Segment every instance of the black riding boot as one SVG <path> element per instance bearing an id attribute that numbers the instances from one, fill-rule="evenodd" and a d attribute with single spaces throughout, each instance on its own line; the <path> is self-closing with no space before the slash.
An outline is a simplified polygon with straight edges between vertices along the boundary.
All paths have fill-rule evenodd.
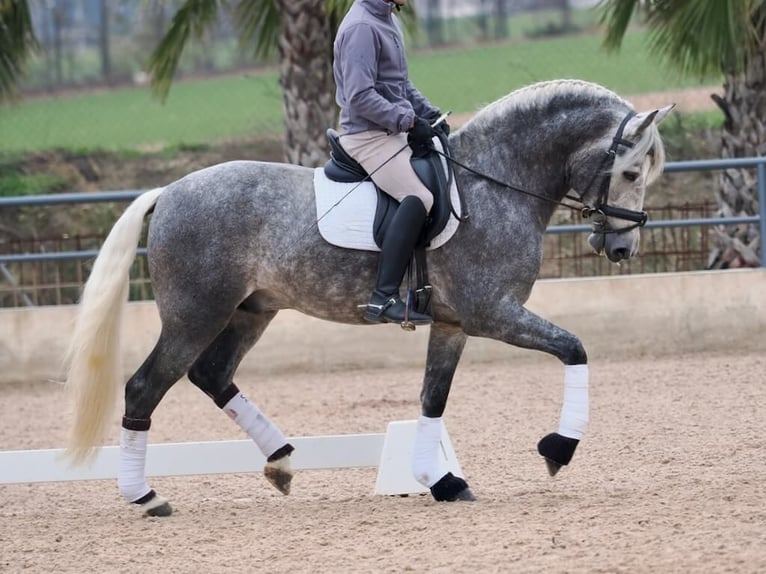
<path id="1" fill-rule="evenodd" d="M 415 196 L 407 196 L 402 200 L 386 233 L 381 250 L 375 288 L 364 315 L 365 320 L 376 323 L 403 323 L 405 319 L 406 304 L 400 299 L 399 288 L 413 251 L 420 237 L 426 221 L 427 213 L 420 199 Z M 432 323 L 432 319 L 429 315 L 418 313 L 411 308 L 406 316 L 409 322 L 416 325 L 424 325 Z"/>

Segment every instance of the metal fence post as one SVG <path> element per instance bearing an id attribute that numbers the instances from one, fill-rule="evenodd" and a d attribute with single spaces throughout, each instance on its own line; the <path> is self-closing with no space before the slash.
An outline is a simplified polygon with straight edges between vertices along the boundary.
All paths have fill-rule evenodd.
<path id="1" fill-rule="evenodd" d="M 759 240 L 761 267 L 766 267 L 766 158 L 762 158 L 757 167 L 757 184 L 759 208 Z"/>

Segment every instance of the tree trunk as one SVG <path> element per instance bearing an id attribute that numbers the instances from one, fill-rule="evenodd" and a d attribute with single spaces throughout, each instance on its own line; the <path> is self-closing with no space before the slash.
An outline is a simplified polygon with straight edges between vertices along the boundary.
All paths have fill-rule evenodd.
<path id="1" fill-rule="evenodd" d="M 508 5 L 507 0 L 494 0 L 495 16 L 495 39 L 505 39 L 509 37 L 508 22 Z"/>
<path id="2" fill-rule="evenodd" d="M 426 30 L 429 47 L 444 45 L 443 22 L 441 11 L 441 4 L 440 0 L 428 0 L 426 4 L 427 8 L 426 17 Z"/>
<path id="3" fill-rule="evenodd" d="M 562 16 L 562 28 L 565 33 L 572 31 L 574 27 L 573 22 L 572 8 L 570 0 L 561 0 L 560 5 L 560 9 Z"/>
<path id="4" fill-rule="evenodd" d="M 62 11 L 58 4 L 54 4 L 52 14 L 53 32 L 54 67 L 55 75 L 55 87 L 60 88 L 63 83 L 63 45 L 62 36 L 63 18 Z"/>
<path id="5" fill-rule="evenodd" d="M 100 16 L 99 39 L 99 43 L 101 63 L 101 72 L 102 78 L 107 84 L 111 84 L 112 74 L 112 70 L 110 48 L 110 30 L 109 21 L 110 17 L 109 2 L 106 0 L 101 0 L 100 5 Z"/>
<path id="6" fill-rule="evenodd" d="M 325 134 L 327 128 L 336 127 L 338 113 L 335 101 L 335 88 L 332 73 L 332 59 L 328 54 L 332 46 L 329 22 L 325 10 L 323 0 L 278 0 L 281 17 L 278 44 L 280 55 L 280 82 L 283 93 L 285 128 L 284 150 L 286 162 L 312 167 L 319 166 L 327 160 L 329 152 Z"/>
<path id="7" fill-rule="evenodd" d="M 766 47 L 762 49 L 751 58 L 744 73 L 737 74 L 725 73 L 724 97 L 713 95 L 714 99 L 724 113 L 725 120 L 721 135 L 721 158 L 725 159 L 766 155 Z M 715 227 L 715 246 L 709 257 L 708 269 L 722 269 L 738 267 L 754 267 L 760 265 L 760 242 L 758 226 L 754 223 Z M 753 169 L 728 169 L 721 172 L 721 186 L 717 195 L 718 215 L 724 217 L 758 215 L 757 179 Z"/>
<path id="8" fill-rule="evenodd" d="M 480 32 L 480 37 L 482 41 L 489 41 L 489 34 L 488 15 L 489 9 L 488 4 L 489 0 L 480 0 L 479 8 L 477 16 L 477 22 Z"/>

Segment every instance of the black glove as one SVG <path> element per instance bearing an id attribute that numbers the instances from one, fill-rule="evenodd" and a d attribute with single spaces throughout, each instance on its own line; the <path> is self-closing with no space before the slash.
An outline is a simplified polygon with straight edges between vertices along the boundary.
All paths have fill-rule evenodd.
<path id="1" fill-rule="evenodd" d="M 418 156 L 424 155 L 432 148 L 432 139 L 434 136 L 434 131 L 427 119 L 416 117 L 414 121 L 413 127 L 409 130 L 407 139 L 409 144 L 413 151 L 413 155 Z"/>
<path id="2" fill-rule="evenodd" d="M 429 143 L 434 136 L 434 130 L 431 126 L 429 121 L 420 117 L 416 117 L 413 126 L 408 133 L 408 142 L 411 146 L 413 145 Z"/>
<path id="3" fill-rule="evenodd" d="M 446 119 L 437 124 L 433 129 L 437 135 L 443 134 L 445 138 L 448 138 L 450 131 L 450 127 L 446 120 Z"/>

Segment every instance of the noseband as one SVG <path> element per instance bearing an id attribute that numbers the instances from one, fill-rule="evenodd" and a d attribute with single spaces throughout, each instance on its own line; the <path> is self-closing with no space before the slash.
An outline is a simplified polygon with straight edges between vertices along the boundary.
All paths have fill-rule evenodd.
<path id="1" fill-rule="evenodd" d="M 637 114 L 631 110 L 622 120 L 613 139 L 612 143 L 587 186 L 586 190 L 590 189 L 599 175 L 605 173 L 601 181 L 595 206 L 589 206 L 582 201 L 583 193 L 579 201 L 585 206 L 581 211 L 583 218 L 590 219 L 593 226 L 593 233 L 601 234 L 618 233 L 624 233 L 644 226 L 648 218 L 647 212 L 630 210 L 609 205 L 608 203 L 612 172 L 618 149 L 621 145 L 628 148 L 633 148 L 635 144 L 622 138 L 626 124 Z M 625 227 L 615 228 L 608 227 L 607 217 L 612 217 L 633 222 L 633 224 Z"/>

